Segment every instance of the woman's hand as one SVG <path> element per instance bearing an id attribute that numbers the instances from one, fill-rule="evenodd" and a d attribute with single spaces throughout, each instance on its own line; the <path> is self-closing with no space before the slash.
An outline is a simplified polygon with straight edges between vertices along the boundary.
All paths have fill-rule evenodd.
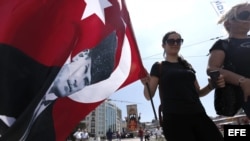
<path id="1" fill-rule="evenodd" d="M 249 78 L 245 78 L 245 80 L 244 81 L 240 83 L 240 87 L 242 88 L 244 94 L 244 98 L 245 102 L 249 99 L 250 101 L 250 86 L 249 88 L 250 84 L 250 79 Z"/>
<path id="2" fill-rule="evenodd" d="M 148 84 L 150 80 L 150 76 L 148 75 L 145 77 L 140 79 L 142 84 L 145 85 L 146 85 L 147 82 Z"/>
<path id="3" fill-rule="evenodd" d="M 216 86 L 213 86 L 213 83 L 211 78 L 208 79 L 209 83 L 209 88 L 212 89 L 215 87 L 217 88 L 221 88 L 225 87 L 225 83 L 224 76 L 220 74 L 216 81 L 215 82 Z"/>
<path id="4" fill-rule="evenodd" d="M 142 84 L 144 85 L 144 95 L 147 100 L 150 100 L 155 94 L 156 88 L 157 90 L 158 82 L 158 77 L 152 76 L 150 76 L 149 74 L 145 77 L 140 79 Z"/>
<path id="5" fill-rule="evenodd" d="M 217 81 L 216 82 L 217 87 L 221 88 L 225 87 L 225 82 L 224 77 L 221 73 L 220 76 L 219 76 Z"/>

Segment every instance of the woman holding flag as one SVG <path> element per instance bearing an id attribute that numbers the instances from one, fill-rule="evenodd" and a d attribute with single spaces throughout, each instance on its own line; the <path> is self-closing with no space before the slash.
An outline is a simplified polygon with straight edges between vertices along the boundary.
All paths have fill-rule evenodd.
<path id="1" fill-rule="evenodd" d="M 147 100 L 151 99 L 155 94 L 157 87 L 159 87 L 161 102 L 163 117 L 162 125 L 165 138 L 169 141 L 183 141 L 183 139 L 191 141 L 223 141 L 223 137 L 218 128 L 206 113 L 204 108 L 199 98 L 208 94 L 213 88 L 210 79 L 208 84 L 204 88 L 200 88 L 195 75 L 195 71 L 189 63 L 183 58 L 178 54 L 180 50 L 183 40 L 180 34 L 174 31 L 169 31 L 171 32 L 166 33 L 162 41 L 162 46 L 164 50 L 164 56 L 165 60 L 159 63 L 159 62 L 154 63 L 151 69 L 150 75 L 146 77 L 141 79 L 141 80 L 144 85 L 144 95 Z M 218 87 L 225 87 L 224 79 L 221 74 L 216 82 Z"/>

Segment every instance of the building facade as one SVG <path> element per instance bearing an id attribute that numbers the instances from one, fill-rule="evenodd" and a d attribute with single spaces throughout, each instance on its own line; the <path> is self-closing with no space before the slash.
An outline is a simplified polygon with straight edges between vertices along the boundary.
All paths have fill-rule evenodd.
<path id="1" fill-rule="evenodd" d="M 115 104 L 111 102 L 106 100 L 101 104 L 94 110 L 88 115 L 86 117 L 82 122 L 81 120 L 82 124 L 84 122 L 89 133 L 91 137 L 106 137 L 106 133 L 110 128 L 112 132 L 118 132 L 116 131 L 122 132 L 123 128 L 122 125 L 122 112 Z"/>

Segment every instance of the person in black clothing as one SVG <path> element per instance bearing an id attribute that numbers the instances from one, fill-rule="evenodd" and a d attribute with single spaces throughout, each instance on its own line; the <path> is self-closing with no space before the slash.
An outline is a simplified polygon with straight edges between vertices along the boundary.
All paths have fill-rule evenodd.
<path id="1" fill-rule="evenodd" d="M 149 130 L 145 130 L 145 141 L 149 141 L 150 139 L 150 131 Z"/>
<path id="2" fill-rule="evenodd" d="M 111 129 L 109 129 L 106 134 L 106 136 L 108 141 L 112 141 L 112 137 L 113 133 L 112 133 Z"/>
<path id="3" fill-rule="evenodd" d="M 207 72 L 210 72 L 212 70 L 219 70 L 221 74 L 225 75 L 225 82 L 231 84 L 235 85 L 240 87 L 244 94 L 242 98 L 242 107 L 244 111 L 250 120 L 250 64 L 250 38 L 248 34 L 250 30 L 250 3 L 241 3 L 234 6 L 227 12 L 221 18 L 218 22 L 218 24 L 223 24 L 225 29 L 229 36 L 225 39 L 220 39 L 215 42 L 209 51 L 210 51 L 210 56 L 208 62 Z M 226 58 L 231 61 L 232 66 L 234 66 L 234 72 L 228 70 L 223 67 L 223 63 Z M 221 43 L 226 40 L 228 43 L 228 47 L 226 51 Z"/>
<path id="4" fill-rule="evenodd" d="M 208 94 L 213 88 L 210 80 L 208 77 L 208 84 L 204 88 L 200 88 L 200 87 L 196 79 L 195 71 L 190 64 L 184 58 L 179 55 L 179 51 L 182 44 L 183 40 L 180 34 L 175 31 L 171 31 L 166 33 L 162 41 L 162 46 L 164 50 L 164 56 L 165 60 L 161 62 L 155 62 L 151 69 L 150 75 L 141 79 L 141 81 L 144 85 L 144 95 L 147 100 L 150 100 L 155 94 L 158 85 L 161 86 L 161 101 L 163 117 L 163 122 L 162 126 L 164 135 L 167 141 L 183 141 L 183 139 L 190 141 L 223 141 L 223 137 L 221 133 L 213 121 L 209 117 L 206 113 L 204 108 L 199 98 Z M 224 79 L 221 74 L 216 82 L 218 87 L 224 87 L 225 85 Z M 152 97 L 150 97 L 149 92 L 150 92 Z"/>

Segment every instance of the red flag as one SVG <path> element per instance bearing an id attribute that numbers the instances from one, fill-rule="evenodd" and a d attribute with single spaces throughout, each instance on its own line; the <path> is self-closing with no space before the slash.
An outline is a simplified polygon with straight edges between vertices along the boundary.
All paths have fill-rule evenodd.
<path id="1" fill-rule="evenodd" d="M 53 83 L 50 82 L 54 77 L 55 73 L 48 73 L 49 79 L 44 79 L 33 94 L 35 95 L 28 106 L 23 109 L 24 113 L 16 116 L 16 120 L 12 126 L 8 129 L 1 139 L 17 140 L 21 139 L 28 140 L 52 140 L 60 141 L 65 140 L 75 126 L 87 115 L 114 92 L 146 75 L 145 71 L 143 67 L 138 49 L 124 0 L 120 1 L 116 0 L 74 0 L 70 1 L 64 0 L 43 1 L 27 0 L 24 3 L 20 0 L 16 0 L 0 2 L 3 8 L 9 12 L 1 24 L 10 29 L 0 31 L 0 41 L 17 49 L 36 61 L 33 61 L 44 66 L 61 66 L 66 60 L 70 53 L 70 57 L 60 71 Z M 14 10 L 18 10 L 17 17 L 8 19 L 11 14 Z M 13 24 L 13 21 L 17 22 L 21 21 L 19 25 Z M 13 31 L 19 31 L 20 35 Z M 27 33 L 23 37 L 20 34 Z M 13 35 L 16 38 L 12 39 Z"/>
<path id="2" fill-rule="evenodd" d="M 106 36 L 111 32 L 115 31 L 117 39 L 117 47 L 115 59 L 115 65 L 114 70 L 110 76 L 110 77 L 98 83 L 90 85 L 89 87 L 85 87 L 83 90 L 71 95 L 66 98 L 61 98 L 56 101 L 53 111 L 54 119 L 62 119 L 62 121 L 55 121 L 55 126 L 57 138 L 60 140 L 65 138 L 70 132 L 73 127 L 90 112 L 98 106 L 101 102 L 112 94 L 119 89 L 133 82 L 146 75 L 141 60 L 137 45 L 132 28 L 130 21 L 129 15 L 124 0 L 119 6 L 116 0 L 115 0 L 110 2 L 112 6 L 108 7 L 105 11 L 105 24 L 102 23 L 96 15 L 92 15 L 83 22 L 84 27 L 89 28 L 89 30 L 95 30 L 94 35 L 84 35 L 88 37 L 81 39 L 83 39 L 82 43 L 86 42 L 92 39 L 95 35 Z M 100 21 L 90 27 L 88 24 L 91 20 L 96 20 L 96 18 Z M 75 110 L 74 111 L 75 107 L 79 107 L 79 109 L 86 109 L 86 111 L 80 113 Z M 70 113 L 62 111 L 67 108 Z M 62 112 L 64 113 L 64 118 L 60 118 Z M 72 127 L 68 130 L 65 130 L 66 127 Z M 77 115 L 78 117 L 73 117 L 70 115 Z M 80 45 L 77 47 L 81 47 L 85 45 Z M 71 118 L 70 123 L 68 119 L 68 118 Z M 99 32 L 96 28 L 101 30 Z M 81 50 L 80 48 L 75 50 Z M 95 39 L 98 40 L 98 37 Z M 65 123 L 67 124 L 60 124 Z"/>

